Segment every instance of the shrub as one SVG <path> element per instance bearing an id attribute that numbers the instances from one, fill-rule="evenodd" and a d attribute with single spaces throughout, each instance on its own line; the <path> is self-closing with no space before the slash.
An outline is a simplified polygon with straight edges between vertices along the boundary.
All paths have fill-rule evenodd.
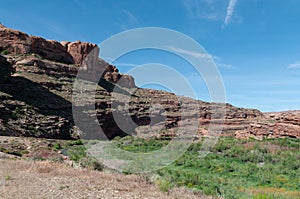
<path id="1" fill-rule="evenodd" d="M 50 161 L 55 162 L 61 163 L 65 161 L 64 160 L 62 156 L 58 155 L 54 156 L 51 156 L 49 159 Z"/>
<path id="2" fill-rule="evenodd" d="M 7 50 L 4 50 L 0 53 L 3 55 L 7 55 L 11 53 Z"/>
<path id="3" fill-rule="evenodd" d="M 93 170 L 103 171 L 102 170 L 104 169 L 104 165 L 102 163 L 91 157 L 86 157 L 80 160 L 80 165 L 84 168 L 89 168 Z"/>
<path id="4" fill-rule="evenodd" d="M 79 162 L 79 160 L 85 157 L 86 157 L 86 148 L 83 146 L 75 146 L 77 147 L 73 147 L 68 150 L 68 153 L 71 159 L 72 160 L 78 162 Z"/>
<path id="5" fill-rule="evenodd" d="M 155 182 L 154 182 L 158 189 L 164 192 L 168 192 L 172 187 L 171 183 L 168 181 L 164 179 L 160 178 L 158 179 L 156 179 Z"/>
<path id="6" fill-rule="evenodd" d="M 67 144 L 67 146 L 72 146 L 83 145 L 83 144 L 82 140 L 74 140 L 76 141 L 72 141 Z"/>
<path id="7" fill-rule="evenodd" d="M 62 147 L 60 143 L 55 143 L 53 146 L 53 150 L 58 150 L 62 149 Z"/>

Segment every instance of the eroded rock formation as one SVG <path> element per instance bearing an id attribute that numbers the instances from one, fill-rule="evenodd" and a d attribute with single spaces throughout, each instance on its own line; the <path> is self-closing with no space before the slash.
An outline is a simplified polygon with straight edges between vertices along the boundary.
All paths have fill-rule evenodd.
<path id="1" fill-rule="evenodd" d="M 70 42 L 59 42 L 50 40 L 46 40 L 40 37 L 30 36 L 20 31 L 7 28 L 0 24 L 0 52 L 5 52 L 5 54 L 11 54 L 15 55 L 20 54 L 36 54 L 25 58 L 27 59 L 17 58 L 13 56 L 8 58 L 12 60 L 10 62 L 16 61 L 18 66 L 26 65 L 27 66 L 33 65 L 46 70 L 50 68 L 58 69 L 61 72 L 71 73 L 69 74 L 77 73 L 73 66 L 68 67 L 67 65 L 60 67 L 60 65 L 55 63 L 49 63 L 49 61 L 53 61 L 66 64 L 73 64 L 80 67 L 84 70 L 88 70 L 92 73 L 99 74 L 106 79 L 106 80 L 119 85 L 131 88 L 135 87 L 134 79 L 130 76 L 121 74 L 115 66 L 113 66 L 98 58 L 99 54 L 99 47 L 95 44 L 80 41 Z M 39 58 L 47 59 L 45 61 Z M 54 71 L 48 70 L 49 73 Z"/>
<path id="2" fill-rule="evenodd" d="M 85 135 L 75 126 L 72 113 L 72 101 L 73 83 L 78 71 L 81 70 L 86 71 L 88 75 L 93 74 L 100 77 L 99 85 L 95 95 L 95 102 L 86 100 L 76 106 L 86 114 L 80 119 L 86 127 L 90 126 L 90 122 L 96 122 L 90 118 L 97 117 L 98 123 L 107 137 L 111 139 L 117 136 L 124 136 L 128 134 L 136 134 L 143 137 L 155 136 L 164 139 L 168 139 L 176 136 L 180 127 L 187 127 L 196 123 L 198 127 L 195 133 L 196 139 L 205 136 L 210 136 L 211 124 L 222 130 L 221 135 L 226 136 L 235 136 L 241 138 L 254 137 L 260 139 L 264 137 L 291 137 L 300 138 L 300 116 L 299 112 L 276 113 L 264 114 L 254 109 L 237 108 L 229 104 L 210 103 L 185 97 L 179 97 L 172 93 L 149 89 L 142 89 L 135 86 L 133 77 L 119 73 L 116 67 L 99 58 L 99 49 L 97 45 L 83 42 L 63 42 L 49 41 L 39 37 L 28 36 L 27 34 L 0 26 L 0 51 L 6 55 L 0 56 L 0 79 L 8 81 L 0 81 L 0 135 L 29 136 L 66 139 L 77 138 L 81 136 L 88 138 L 100 138 L 93 134 Z M 85 107 L 96 107 L 96 112 L 87 111 Z M 18 72 L 11 76 L 15 69 Z"/>
<path id="3" fill-rule="evenodd" d="M 268 138 L 276 138 L 280 137 L 281 138 L 285 137 L 300 138 L 300 112 L 298 111 L 286 111 L 288 112 L 266 113 L 264 114 L 264 118 L 261 119 L 256 121 L 252 121 L 245 129 L 238 131 L 235 134 L 236 137 L 243 138 L 248 138 L 250 137 L 259 139 Z"/>
<path id="4" fill-rule="evenodd" d="M 0 51 L 7 51 L 7 53 L 22 54 L 35 53 L 41 56 L 46 59 L 67 63 L 74 63 L 73 58 L 60 43 L 56 41 L 46 40 L 40 37 L 30 36 L 20 31 L 7 28 L 2 25 L 0 27 Z"/>

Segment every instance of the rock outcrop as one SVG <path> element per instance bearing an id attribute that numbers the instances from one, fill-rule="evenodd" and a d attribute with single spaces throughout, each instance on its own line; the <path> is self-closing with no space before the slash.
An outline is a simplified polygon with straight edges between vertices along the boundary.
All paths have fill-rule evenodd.
<path id="1" fill-rule="evenodd" d="M 100 126 L 108 139 L 118 136 L 124 136 L 128 134 L 136 134 L 143 137 L 155 136 L 162 139 L 168 139 L 177 136 L 179 127 L 188 127 L 192 124 L 199 123 L 195 137 L 209 136 L 210 124 L 214 124 L 218 128 L 223 129 L 221 136 L 235 136 L 241 138 L 254 137 L 260 139 L 264 137 L 291 137 L 300 138 L 300 114 L 295 112 L 264 114 L 255 109 L 247 109 L 235 107 L 229 104 L 210 103 L 185 97 L 179 97 L 172 93 L 150 89 L 142 89 L 135 86 L 133 77 L 119 73 L 116 67 L 99 58 L 99 49 L 97 45 L 83 42 L 63 42 L 49 41 L 39 37 L 28 36 L 27 34 L 0 26 L 0 50 L 6 55 L 0 56 L 0 135 L 27 136 L 66 139 L 73 139 L 81 136 L 92 139 L 99 138 L 95 135 L 84 135 L 75 124 L 72 113 L 72 93 L 76 92 L 73 88 L 73 82 L 79 70 L 86 71 L 88 75 L 101 75 L 94 101 L 83 100 L 81 104 L 74 105 L 86 115 L 80 119 L 86 127 L 90 127 L 90 119 L 96 117 Z M 96 107 L 96 112 L 89 112 L 85 107 Z M 14 70 L 18 71 L 12 76 Z"/>
<path id="2" fill-rule="evenodd" d="M 99 53 L 99 49 L 97 45 L 95 44 L 84 42 L 77 41 L 75 42 L 60 42 L 60 43 L 71 56 L 73 60 L 73 63 L 80 66 L 82 65 L 89 54 L 90 53 L 95 49 L 97 56 Z"/>
<path id="3" fill-rule="evenodd" d="M 57 68 L 61 72 L 70 72 L 70 75 L 77 72 L 73 66 L 63 65 L 64 64 L 75 65 L 80 67 L 84 70 L 88 70 L 92 73 L 101 74 L 106 80 L 116 84 L 130 88 L 134 88 L 135 85 L 133 77 L 121 74 L 115 66 L 113 66 L 98 58 L 99 54 L 99 47 L 95 44 L 77 41 L 73 42 L 59 42 L 50 40 L 46 40 L 40 37 L 30 36 L 22 32 L 4 27 L 3 25 L 0 25 L 0 52 L 5 52 L 5 54 L 11 54 L 15 55 L 20 54 L 35 54 L 34 57 L 27 57 L 26 59 L 16 58 L 20 60 L 10 60 L 13 61 L 17 61 L 18 66 L 26 65 L 27 66 L 34 65 L 51 73 L 54 71 L 46 69 L 53 68 Z M 50 63 L 49 65 L 49 60 L 63 64 Z M 8 58 L 13 59 L 16 57 L 14 56 Z M 38 59 L 38 57 L 42 58 L 47 60 Z"/>
<path id="4" fill-rule="evenodd" d="M 46 40 L 40 37 L 30 36 L 22 32 L 15 30 L 10 29 L 0 25 L 0 51 L 7 51 L 8 53 L 21 54 L 35 53 L 41 56 L 46 59 L 67 63 L 74 63 L 73 58 L 59 42 L 55 41 Z"/>
<path id="5" fill-rule="evenodd" d="M 286 111 L 288 112 L 266 113 L 264 114 L 264 118 L 257 121 L 253 121 L 245 129 L 238 131 L 235 134 L 236 137 L 243 138 L 248 138 L 250 137 L 259 139 L 268 138 L 276 138 L 281 137 L 279 138 L 287 137 L 296 138 L 300 138 L 300 112 L 298 111 Z"/>
<path id="6" fill-rule="evenodd" d="M 59 62 L 70 64 L 75 64 L 80 66 L 84 61 L 87 56 L 93 49 L 98 48 L 96 44 L 92 44 L 90 43 L 77 41 L 75 42 L 61 42 L 50 40 L 46 40 L 40 37 L 33 36 L 29 36 L 29 35 L 20 31 L 7 28 L 0 24 L 0 51 L 7 51 L 8 53 L 21 54 L 35 53 L 46 59 Z"/>

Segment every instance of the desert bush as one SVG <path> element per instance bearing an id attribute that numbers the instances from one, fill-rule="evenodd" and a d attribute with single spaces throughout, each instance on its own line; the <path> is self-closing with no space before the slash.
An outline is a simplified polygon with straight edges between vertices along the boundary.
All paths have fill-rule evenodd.
<path id="1" fill-rule="evenodd" d="M 69 157 L 70 155 L 71 160 L 76 161 L 74 162 L 79 162 L 79 160 L 85 157 L 86 157 L 86 148 L 83 146 L 75 146 L 77 147 L 73 147 L 69 148 L 68 153 Z"/>
<path id="2" fill-rule="evenodd" d="M 159 178 L 155 180 L 154 183 L 158 189 L 164 192 L 168 192 L 172 187 L 171 183 L 167 180 L 160 178 Z"/>
<path id="3" fill-rule="evenodd" d="M 57 150 L 55 151 L 62 149 L 62 147 L 60 143 L 55 143 L 53 146 L 53 150 Z"/>
<path id="4" fill-rule="evenodd" d="M 54 156 L 49 157 L 49 160 L 53 162 L 56 162 L 60 163 L 64 162 L 64 160 L 62 156 L 58 155 Z"/>
<path id="5" fill-rule="evenodd" d="M 7 55 L 10 54 L 9 50 L 4 50 L 0 53 L 3 55 Z"/>
<path id="6" fill-rule="evenodd" d="M 78 139 L 80 140 L 69 141 L 71 142 L 67 143 L 67 146 L 72 146 L 83 145 L 83 144 L 82 140 Z"/>
<path id="7" fill-rule="evenodd" d="M 102 171 L 104 169 L 104 165 L 103 164 L 92 157 L 87 157 L 83 158 L 79 161 L 81 166 L 85 168 L 89 168 L 95 170 Z"/>

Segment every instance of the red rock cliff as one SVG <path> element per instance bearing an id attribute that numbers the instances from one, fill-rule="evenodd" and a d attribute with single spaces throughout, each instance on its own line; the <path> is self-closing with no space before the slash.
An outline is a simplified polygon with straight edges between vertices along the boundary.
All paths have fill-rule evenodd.
<path id="1" fill-rule="evenodd" d="M 11 29 L 4 26 L 0 24 L 0 52 L 5 50 L 9 52 L 9 53 L 18 54 L 36 53 L 46 59 L 60 62 L 65 63 L 72 64 L 81 65 L 87 56 L 93 49 L 98 48 L 96 44 L 92 44 L 90 43 L 77 41 L 75 42 L 61 42 L 50 40 L 46 40 L 40 37 L 30 36 L 20 31 Z"/>

